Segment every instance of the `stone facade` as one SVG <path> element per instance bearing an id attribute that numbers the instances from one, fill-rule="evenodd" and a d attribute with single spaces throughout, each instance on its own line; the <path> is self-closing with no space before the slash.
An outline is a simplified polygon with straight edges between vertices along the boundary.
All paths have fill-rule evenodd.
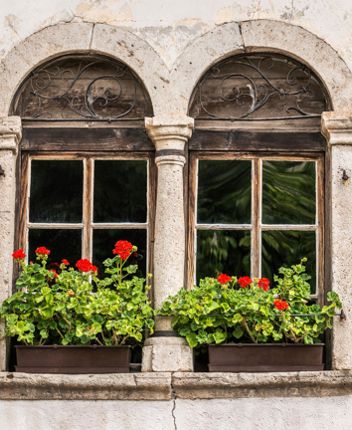
<path id="1" fill-rule="evenodd" d="M 66 53 L 95 53 L 110 56 L 127 64 L 144 83 L 152 102 L 155 117 L 145 119 L 146 130 L 155 147 L 158 176 L 154 252 L 154 295 L 156 306 L 183 284 L 186 252 L 183 189 L 184 152 L 193 129 L 193 119 L 186 114 L 193 89 L 203 73 L 220 59 L 238 53 L 271 51 L 285 54 L 306 64 L 319 76 L 331 98 L 332 111 L 323 114 L 321 130 L 327 141 L 330 162 L 329 201 L 331 288 L 341 294 L 346 320 L 335 319 L 332 343 L 332 371 L 313 374 L 249 375 L 214 375 L 184 373 L 192 370 L 192 354 L 185 342 L 171 336 L 149 339 L 144 349 L 143 374 L 116 378 L 91 376 L 86 378 L 41 376 L 29 378 L 6 373 L 6 342 L 0 341 L 0 411 L 1 429 L 43 429 L 85 428 L 173 429 L 209 428 L 310 429 L 350 428 L 352 389 L 350 372 L 352 368 L 352 304 L 351 293 L 352 195 L 351 180 L 342 181 L 342 171 L 352 178 L 352 52 L 348 41 L 352 39 L 352 11 L 347 1 L 310 2 L 306 0 L 254 1 L 217 0 L 190 1 L 148 0 L 68 0 L 64 2 L 39 0 L 28 6 L 25 2 L 3 0 L 0 15 L 0 163 L 6 174 L 0 178 L 0 301 L 9 295 L 12 284 L 12 263 L 9 257 L 14 241 L 17 150 L 21 140 L 21 118 L 11 116 L 11 103 L 20 84 L 31 71 L 48 60 Z M 159 319 L 156 327 L 158 331 L 170 332 L 170 320 Z"/>

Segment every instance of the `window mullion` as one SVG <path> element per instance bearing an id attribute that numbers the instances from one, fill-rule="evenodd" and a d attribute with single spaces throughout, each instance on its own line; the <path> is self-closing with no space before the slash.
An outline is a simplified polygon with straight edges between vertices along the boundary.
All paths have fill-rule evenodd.
<path id="1" fill-rule="evenodd" d="M 252 195 L 251 220 L 252 224 L 251 237 L 251 277 L 260 277 L 261 273 L 261 162 L 259 158 L 257 158 L 252 161 Z"/>
<path id="2" fill-rule="evenodd" d="M 84 161 L 84 184 L 83 197 L 83 221 L 82 244 L 82 257 L 85 258 L 92 259 L 92 222 L 93 200 L 93 192 L 94 170 L 94 160 L 90 158 L 86 158 Z"/>

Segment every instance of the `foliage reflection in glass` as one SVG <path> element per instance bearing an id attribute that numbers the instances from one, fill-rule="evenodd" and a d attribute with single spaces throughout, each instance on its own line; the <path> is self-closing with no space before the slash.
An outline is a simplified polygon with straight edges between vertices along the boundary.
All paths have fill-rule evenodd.
<path id="1" fill-rule="evenodd" d="M 250 273 L 250 232 L 246 231 L 220 231 L 200 230 L 197 234 L 197 279 L 203 278 L 207 276 L 214 276 L 220 273 L 226 273 L 230 274 L 237 273 L 241 275 L 246 275 Z"/>
<path id="2" fill-rule="evenodd" d="M 298 261 L 303 257 L 307 257 L 307 272 L 311 277 L 310 283 L 313 294 L 316 290 L 316 237 L 315 232 L 305 231 L 267 231 L 262 233 L 262 276 L 267 277 L 273 281 L 273 276 L 282 265 L 288 267 Z"/>
<path id="3" fill-rule="evenodd" d="M 250 223 L 251 215 L 251 161 L 243 160 L 200 160 L 198 170 L 198 223 L 226 223 L 237 224 Z"/>
<path id="4" fill-rule="evenodd" d="M 263 161 L 263 223 L 268 224 L 315 224 L 316 210 L 315 194 L 316 180 L 316 163 L 309 161 L 300 162 L 296 161 Z"/>

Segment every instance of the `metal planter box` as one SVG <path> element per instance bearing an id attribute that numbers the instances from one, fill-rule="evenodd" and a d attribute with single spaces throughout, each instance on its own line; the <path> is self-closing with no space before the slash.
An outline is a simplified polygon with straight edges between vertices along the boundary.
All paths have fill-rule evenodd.
<path id="1" fill-rule="evenodd" d="M 210 372 L 269 372 L 292 371 L 318 371 L 324 369 L 324 344 L 305 345 L 301 344 L 225 344 L 221 345 L 209 345 L 208 349 L 209 355 L 209 362 L 208 367 Z"/>
<path id="2" fill-rule="evenodd" d="M 41 346 L 19 346 L 15 346 L 16 350 L 17 363 L 16 372 L 41 373 L 85 374 L 90 373 L 124 373 L 130 371 L 131 351 L 130 346 L 97 346 L 93 345 L 87 346 L 74 346 L 70 345 L 66 346 L 47 345 Z"/>

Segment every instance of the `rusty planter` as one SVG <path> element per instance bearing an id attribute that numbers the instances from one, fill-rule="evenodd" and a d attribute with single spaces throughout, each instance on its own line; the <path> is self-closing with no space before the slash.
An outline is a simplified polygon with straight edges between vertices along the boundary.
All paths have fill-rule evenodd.
<path id="1" fill-rule="evenodd" d="M 221 345 L 209 345 L 208 349 L 209 355 L 209 362 L 208 367 L 210 372 L 269 372 L 292 371 L 318 371 L 324 369 L 324 344 L 305 345 L 301 344 L 225 344 Z"/>
<path id="2" fill-rule="evenodd" d="M 131 350 L 130 346 L 97 346 L 93 345 L 89 346 L 58 346 L 54 345 L 46 346 L 24 346 L 15 346 L 16 350 L 17 364 L 15 368 L 17 372 L 40 373 L 86 374 L 89 373 L 121 373 L 130 371 Z"/>

